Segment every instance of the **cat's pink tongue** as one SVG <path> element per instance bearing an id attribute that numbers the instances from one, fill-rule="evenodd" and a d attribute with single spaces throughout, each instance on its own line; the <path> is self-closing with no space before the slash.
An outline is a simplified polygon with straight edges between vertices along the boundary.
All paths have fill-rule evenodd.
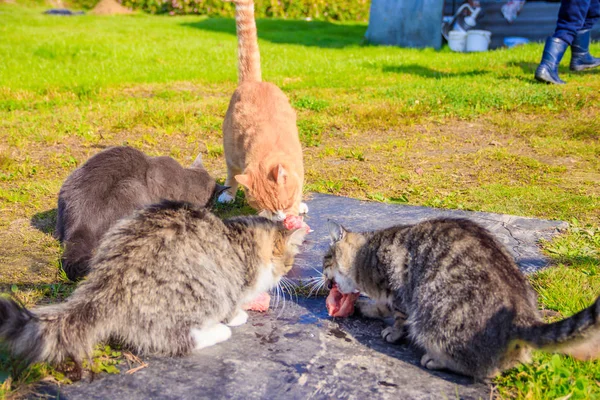
<path id="1" fill-rule="evenodd" d="M 306 233 L 310 233 L 311 231 L 309 226 L 303 221 L 303 217 L 301 216 L 287 215 L 283 222 L 285 228 L 289 230 L 304 228 L 306 229 Z"/>
<path id="2" fill-rule="evenodd" d="M 334 284 L 326 300 L 326 305 L 329 315 L 333 317 L 348 317 L 354 313 L 354 305 L 360 295 L 359 292 L 348 294 L 344 294 L 340 292 L 336 284 Z"/>
<path id="3" fill-rule="evenodd" d="M 258 295 L 255 299 L 248 303 L 242 305 L 242 310 L 249 310 L 253 311 L 264 312 L 268 311 L 270 304 L 270 295 L 266 292 L 265 292 Z"/>

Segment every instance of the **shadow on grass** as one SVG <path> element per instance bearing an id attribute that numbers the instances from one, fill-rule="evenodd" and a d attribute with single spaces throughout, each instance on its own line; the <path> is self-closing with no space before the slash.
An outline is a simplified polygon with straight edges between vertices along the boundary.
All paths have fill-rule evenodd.
<path id="1" fill-rule="evenodd" d="M 46 234 L 54 235 L 56 225 L 57 217 L 57 210 L 55 207 L 54 209 L 48 210 L 41 212 L 35 214 L 30 220 L 31 226 Z"/>
<path id="2" fill-rule="evenodd" d="M 331 48 L 343 48 L 349 46 L 354 46 L 362 44 L 364 34 L 367 26 L 361 25 L 340 25 L 328 22 L 316 21 L 283 20 L 273 19 L 257 19 L 258 38 L 278 44 L 292 44 L 312 47 Z M 190 23 L 183 23 L 182 26 L 209 31 L 236 35 L 235 20 L 230 18 L 211 18 Z"/>
<path id="3" fill-rule="evenodd" d="M 539 64 L 538 63 L 526 62 L 521 62 L 511 61 L 506 64 L 507 67 L 516 67 L 521 68 L 521 69 L 524 73 L 533 75 Z M 562 67 L 560 70 L 563 71 Z"/>
<path id="4" fill-rule="evenodd" d="M 440 78 L 469 77 L 473 77 L 487 74 L 490 72 L 483 70 L 477 70 L 458 72 L 443 72 L 432 69 L 431 68 L 416 64 L 409 64 L 405 65 L 389 65 L 382 68 L 382 72 L 393 73 L 401 73 L 415 75 L 428 78 Z"/>
<path id="5" fill-rule="evenodd" d="M 600 267 L 600 257 L 595 256 L 591 255 L 558 255 L 552 257 L 554 263 L 560 263 L 564 264 L 568 266 L 573 266 L 581 268 L 592 267 Z"/>

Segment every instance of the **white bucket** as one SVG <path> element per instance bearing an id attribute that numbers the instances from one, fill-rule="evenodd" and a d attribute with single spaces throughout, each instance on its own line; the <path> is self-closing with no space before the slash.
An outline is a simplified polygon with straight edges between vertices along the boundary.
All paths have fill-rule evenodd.
<path id="1" fill-rule="evenodd" d="M 464 52 L 466 48 L 467 32 L 458 30 L 453 30 L 448 33 L 448 44 L 451 50 L 457 52 Z"/>
<path id="2" fill-rule="evenodd" d="M 476 52 L 487 51 L 489 47 L 491 40 L 491 32 L 484 30 L 470 30 L 467 32 L 466 43 L 466 52 Z"/>

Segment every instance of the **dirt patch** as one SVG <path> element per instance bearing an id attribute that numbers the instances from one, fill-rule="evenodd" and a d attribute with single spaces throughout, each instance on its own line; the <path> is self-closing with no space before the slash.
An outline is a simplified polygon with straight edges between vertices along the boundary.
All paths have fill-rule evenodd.
<path id="1" fill-rule="evenodd" d="M 2 250 L 0 254 L 0 284 L 34 284 L 51 283 L 57 281 L 58 271 L 57 263 L 59 256 L 59 244 L 51 235 L 43 232 L 32 226 L 30 219 L 17 219 L 10 224 L 6 230 L 0 231 L 0 243 L 2 243 Z"/>
<path id="2" fill-rule="evenodd" d="M 123 6 L 114 0 L 102 0 L 91 10 L 91 14 L 98 15 L 112 15 L 127 14 L 131 14 L 132 12 L 131 10 Z"/>

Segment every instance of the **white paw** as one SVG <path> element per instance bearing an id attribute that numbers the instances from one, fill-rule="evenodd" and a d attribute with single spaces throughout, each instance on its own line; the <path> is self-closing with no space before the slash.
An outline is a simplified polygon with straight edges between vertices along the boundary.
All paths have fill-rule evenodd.
<path id="1" fill-rule="evenodd" d="M 307 204 L 303 202 L 301 202 L 299 206 L 299 214 L 307 214 L 309 210 Z"/>
<path id="2" fill-rule="evenodd" d="M 231 203 L 235 201 L 235 197 L 230 194 L 229 192 L 225 191 L 219 195 L 218 200 L 219 203 Z"/>
<path id="3" fill-rule="evenodd" d="M 402 329 L 397 329 L 392 326 L 391 326 L 384 329 L 383 329 L 381 334 L 383 339 L 387 342 L 390 343 L 394 343 L 400 340 L 404 335 L 404 330 Z"/>
<path id="4" fill-rule="evenodd" d="M 234 327 L 242 325 L 246 323 L 248 319 L 248 315 L 245 311 L 241 310 L 238 310 L 235 316 L 229 321 L 226 324 L 231 327 Z"/>
<path id="5" fill-rule="evenodd" d="M 195 346 L 195 350 L 198 350 L 215 345 L 216 344 L 225 341 L 231 337 L 231 329 L 227 326 L 223 324 L 215 324 L 217 325 L 210 326 L 203 329 L 192 328 L 190 331 L 190 335 L 192 336 Z"/>

